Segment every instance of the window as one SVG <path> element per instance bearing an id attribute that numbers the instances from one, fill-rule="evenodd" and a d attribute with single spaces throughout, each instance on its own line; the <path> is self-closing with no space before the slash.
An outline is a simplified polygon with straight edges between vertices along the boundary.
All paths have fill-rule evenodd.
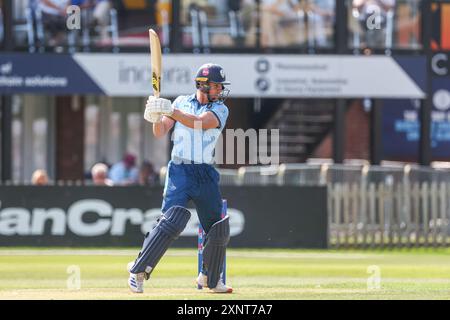
<path id="1" fill-rule="evenodd" d="M 100 127 L 99 123 L 100 117 L 99 113 L 100 109 L 97 99 L 94 99 L 94 97 L 89 96 L 85 98 L 87 103 L 85 109 L 85 133 L 84 138 L 85 152 L 84 165 L 85 171 L 90 169 L 95 163 L 102 160 L 98 149 L 99 145 L 99 131 Z"/>
<path id="2" fill-rule="evenodd" d="M 144 161 L 149 161 L 154 164 L 155 168 L 159 168 L 167 164 L 169 143 L 168 139 L 157 139 L 153 137 L 151 124 L 147 122 L 143 119 L 143 114 L 145 102 L 144 98 L 131 98 L 96 96 L 86 96 L 85 121 L 85 154 L 84 167 L 85 173 L 89 174 L 91 167 L 98 162 L 102 162 L 112 165 L 122 159 L 123 155 L 127 152 L 131 153 L 136 156 L 136 163 L 138 166 Z"/>
<path id="3" fill-rule="evenodd" d="M 182 1 L 180 23 L 182 27 L 182 38 L 183 46 L 187 48 L 193 48 L 193 50 L 199 52 L 202 50 L 207 52 L 212 47 L 254 47 L 256 44 L 256 1 L 252 0 L 212 0 L 208 1 L 204 0 L 195 0 L 191 1 Z"/>
<path id="4" fill-rule="evenodd" d="M 395 13 L 395 26 L 394 30 L 395 34 L 394 41 L 394 46 L 399 49 L 417 49 L 421 48 L 420 23 L 421 14 L 420 11 L 421 0 L 416 0 L 402 1 L 398 0 Z"/>
<path id="5" fill-rule="evenodd" d="M 50 179 L 54 178 L 53 172 L 52 161 L 54 144 L 52 140 L 54 133 L 54 126 L 52 114 L 54 109 L 54 97 L 41 96 L 35 95 L 14 95 L 12 106 L 13 113 L 12 132 L 12 148 L 13 180 L 29 183 L 33 172 L 37 169 L 42 169 L 48 172 Z"/>
<path id="6" fill-rule="evenodd" d="M 262 0 L 260 5 L 261 47 L 298 47 L 321 48 L 331 48 L 334 46 L 335 0 Z"/>
<path id="7" fill-rule="evenodd" d="M 434 50 L 450 50 L 450 2 L 440 1 L 435 1 L 432 5 L 432 21 L 434 22 L 432 25 L 432 40 L 431 45 Z"/>
<path id="8" fill-rule="evenodd" d="M 112 47 L 117 50 L 119 43 L 119 27 L 117 9 L 112 5 L 113 1 L 79 1 L 71 0 L 53 2 L 54 6 L 49 6 L 46 2 L 35 0 L 14 0 L 12 25 L 15 43 L 20 48 L 27 48 L 29 52 L 44 52 L 48 46 L 59 53 L 67 48 L 69 52 L 73 52 L 82 47 L 84 51 L 88 51 L 93 47 Z"/>
<path id="9" fill-rule="evenodd" d="M 421 0 L 350 0 L 348 3 L 348 17 L 349 39 L 350 47 L 358 49 L 363 48 L 388 49 L 418 49 L 421 47 L 420 42 L 420 10 Z"/>

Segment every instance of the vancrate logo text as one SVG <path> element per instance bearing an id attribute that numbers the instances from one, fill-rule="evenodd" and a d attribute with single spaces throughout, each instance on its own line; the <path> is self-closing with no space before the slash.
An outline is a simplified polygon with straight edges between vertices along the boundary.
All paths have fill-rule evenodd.
<path id="1" fill-rule="evenodd" d="M 91 237 L 108 235 L 113 236 L 125 236 L 127 225 L 140 225 L 140 230 L 144 234 L 152 229 L 157 224 L 157 220 L 161 213 L 160 208 L 154 208 L 144 211 L 138 208 L 115 208 L 107 201 L 96 199 L 84 199 L 75 202 L 66 209 L 60 208 L 35 208 L 9 207 L 1 209 L 0 201 L 0 236 L 27 236 L 32 235 L 37 236 L 49 234 L 53 236 L 64 236 L 69 231 L 80 237 Z M 232 237 L 243 232 L 244 225 L 244 214 L 236 209 L 228 208 L 227 212 L 230 217 L 230 232 Z M 188 209 L 192 213 L 191 218 L 181 236 L 197 236 L 199 222 L 195 209 Z M 48 222 L 52 223 L 47 231 Z"/>

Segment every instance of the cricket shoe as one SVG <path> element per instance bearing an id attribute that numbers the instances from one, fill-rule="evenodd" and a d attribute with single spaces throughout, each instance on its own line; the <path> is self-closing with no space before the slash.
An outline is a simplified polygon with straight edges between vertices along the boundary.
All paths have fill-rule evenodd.
<path id="1" fill-rule="evenodd" d="M 128 285 L 130 289 L 133 293 L 143 293 L 144 291 L 144 281 L 145 275 L 142 271 L 142 273 L 134 274 L 130 273 L 130 275 L 128 279 Z"/>
<path id="2" fill-rule="evenodd" d="M 143 272 L 135 274 L 130 272 L 131 269 L 134 264 L 134 262 L 130 262 L 127 266 L 127 271 L 129 272 L 128 285 L 130 289 L 133 293 L 143 293 L 144 291 L 144 281 L 147 277 L 145 272 Z"/>
<path id="3" fill-rule="evenodd" d="M 226 286 L 223 282 L 221 278 L 220 278 L 215 288 L 211 288 L 209 289 L 211 293 L 232 293 L 233 291 L 232 287 Z M 199 273 L 199 275 L 197 279 L 197 284 L 200 286 L 207 288 L 207 276 L 202 273 Z"/>
<path id="4" fill-rule="evenodd" d="M 206 289 L 207 285 L 207 276 L 200 272 L 197 279 L 196 280 L 197 285 L 201 287 L 205 287 Z"/>

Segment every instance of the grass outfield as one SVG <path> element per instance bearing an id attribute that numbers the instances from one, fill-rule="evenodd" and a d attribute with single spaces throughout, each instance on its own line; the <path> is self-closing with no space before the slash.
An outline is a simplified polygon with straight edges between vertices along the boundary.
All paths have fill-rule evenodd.
<path id="1" fill-rule="evenodd" d="M 229 249 L 227 257 L 228 283 L 234 287 L 235 292 L 230 295 L 213 295 L 204 290 L 197 290 L 194 281 L 197 270 L 196 249 L 170 249 L 161 261 L 146 284 L 144 294 L 132 294 L 127 287 L 127 279 L 126 264 L 135 258 L 136 249 L 98 249 L 50 248 L 46 249 L 16 248 L 0 248 L 0 299 L 184 299 L 253 299 L 257 300 L 274 299 L 450 299 L 450 249 L 379 250 L 375 251 L 353 250 L 344 251 L 292 250 L 251 250 Z M 380 273 L 380 289 L 368 289 L 368 283 L 377 283 L 370 280 L 372 275 L 368 273 L 369 266 L 378 266 Z M 80 271 L 80 289 L 69 289 L 67 283 L 77 286 L 76 270 Z"/>

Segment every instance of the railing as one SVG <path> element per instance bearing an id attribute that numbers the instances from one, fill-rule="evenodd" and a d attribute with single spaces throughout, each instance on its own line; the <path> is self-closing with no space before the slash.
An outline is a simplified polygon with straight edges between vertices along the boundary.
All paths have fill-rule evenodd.
<path id="1" fill-rule="evenodd" d="M 330 247 L 381 247 L 450 246 L 450 170 L 446 170 L 410 165 L 371 166 L 363 163 L 357 164 L 282 164 L 278 166 L 264 166 L 242 167 L 236 170 L 221 169 L 221 185 L 299 185 L 324 185 L 328 186 L 329 243 Z"/>
<path id="2" fill-rule="evenodd" d="M 330 247 L 402 247 L 425 246 L 450 246 L 450 183 L 425 182 L 419 183 L 386 184 L 381 182 L 364 184 L 336 183 L 328 187 L 329 229 Z"/>

